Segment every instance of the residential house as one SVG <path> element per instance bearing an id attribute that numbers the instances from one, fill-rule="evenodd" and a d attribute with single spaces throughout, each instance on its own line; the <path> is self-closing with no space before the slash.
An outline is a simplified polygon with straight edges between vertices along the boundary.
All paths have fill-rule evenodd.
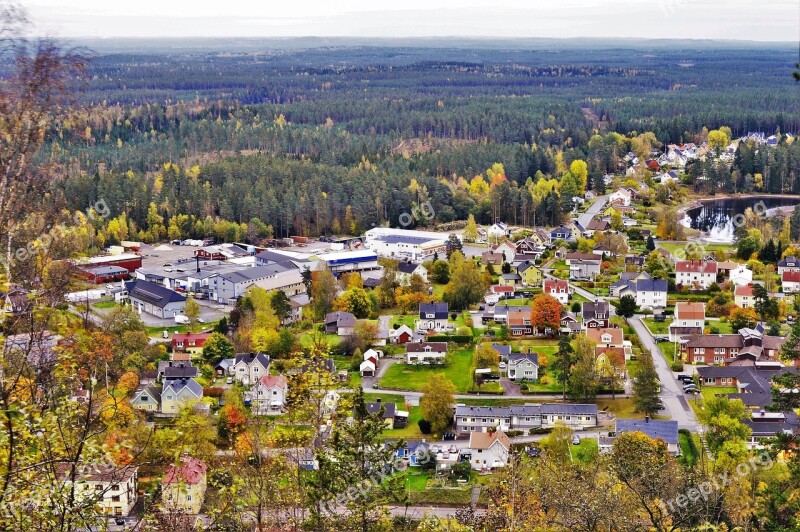
<path id="1" fill-rule="evenodd" d="M 675 307 L 674 318 L 669 327 L 669 341 L 676 342 L 689 335 L 703 334 L 705 323 L 705 303 L 701 302 L 677 302 Z"/>
<path id="2" fill-rule="evenodd" d="M 134 393 L 133 397 L 131 400 L 131 407 L 135 409 L 147 412 L 156 413 L 161 411 L 161 407 L 160 403 L 162 390 L 160 386 L 151 384 L 149 385 L 140 385 Z"/>
<path id="3" fill-rule="evenodd" d="M 754 303 L 753 296 L 753 287 L 751 283 L 746 285 L 737 285 L 734 289 L 734 295 L 735 305 L 741 308 L 752 308 Z"/>
<path id="4" fill-rule="evenodd" d="M 56 477 L 68 490 L 71 485 L 73 500 L 80 505 L 84 505 L 88 508 L 93 507 L 102 515 L 120 517 L 127 517 L 133 509 L 137 501 L 138 479 L 138 466 L 117 466 L 109 462 L 93 464 L 79 464 L 76 469 L 74 477 L 72 470 L 74 464 L 65 462 L 55 463 Z"/>
<path id="5" fill-rule="evenodd" d="M 590 238 L 593 237 L 596 232 L 604 232 L 610 230 L 610 222 L 597 218 L 593 218 L 587 225 L 585 235 Z"/>
<path id="6" fill-rule="evenodd" d="M 410 342 L 406 344 L 406 364 L 442 364 L 445 362 L 447 353 L 447 342 Z"/>
<path id="7" fill-rule="evenodd" d="M 634 266 L 639 269 L 643 268 L 646 258 L 647 257 L 641 256 L 634 256 L 630 255 L 625 257 L 625 265 L 627 266 L 629 265 Z"/>
<path id="8" fill-rule="evenodd" d="M 792 256 L 786 256 L 777 263 L 777 273 L 782 276 L 784 272 L 789 271 L 800 272 L 800 260 Z"/>
<path id="9" fill-rule="evenodd" d="M 397 329 L 390 330 L 389 335 L 389 339 L 391 343 L 400 344 L 405 344 L 409 342 L 413 339 L 413 330 L 405 324 L 401 324 Z"/>
<path id="10" fill-rule="evenodd" d="M 535 353 L 509 353 L 507 360 L 507 375 L 510 380 L 515 381 L 538 381 L 538 368 L 539 370 L 538 355 Z"/>
<path id="11" fill-rule="evenodd" d="M 521 285 L 522 279 L 519 273 L 508 273 L 506 274 L 501 274 L 501 275 L 498 281 L 500 285 L 505 286 L 517 287 L 517 286 Z"/>
<path id="12" fill-rule="evenodd" d="M 572 259 L 570 262 L 570 271 L 569 275 L 571 280 L 584 280 L 595 279 L 600 273 L 601 261 L 598 259 L 587 260 L 579 259 Z"/>
<path id="13" fill-rule="evenodd" d="M 505 260 L 503 254 L 490 251 L 486 251 L 481 254 L 481 263 L 485 265 L 490 264 L 495 267 L 500 267 Z"/>
<path id="14" fill-rule="evenodd" d="M 509 226 L 506 223 L 498 222 L 493 224 L 487 229 L 487 233 L 490 240 L 497 240 L 509 236 L 510 232 Z"/>
<path id="15" fill-rule="evenodd" d="M 524 336 L 533 334 L 533 328 L 531 322 L 531 312 L 530 307 L 524 306 L 519 307 L 506 307 L 506 322 L 510 330 L 511 336 Z M 537 331 L 541 334 L 542 333 L 547 334 L 553 331 Z"/>
<path id="16" fill-rule="evenodd" d="M 489 433 L 471 433 L 469 447 L 471 454 L 470 462 L 473 470 L 485 471 L 505 467 L 508 461 L 511 444 L 509 439 L 502 430 Z"/>
<path id="17" fill-rule="evenodd" d="M 233 374 L 236 381 L 246 386 L 257 383 L 263 376 L 269 374 L 270 358 L 267 354 L 260 352 L 256 353 L 246 353 L 236 354 L 233 369 Z"/>
<path id="18" fill-rule="evenodd" d="M 325 317 L 325 330 L 327 334 L 335 334 L 344 337 L 353 335 L 356 322 L 356 318 L 352 313 L 339 311 L 328 313 Z"/>
<path id="19" fill-rule="evenodd" d="M 591 253 L 585 253 L 574 252 L 565 254 L 564 258 L 566 265 L 571 265 L 574 261 L 587 260 L 598 260 L 598 257 Z"/>
<path id="20" fill-rule="evenodd" d="M 197 356 L 201 354 L 206 340 L 210 337 L 212 333 L 174 333 L 171 342 L 174 352 L 184 352 L 189 354 L 192 356 Z"/>
<path id="21" fill-rule="evenodd" d="M 778 362 L 781 347 L 785 341 L 785 337 L 767 335 L 763 334 L 763 328 L 760 324 L 754 329 L 748 328 L 742 329 L 733 334 L 692 335 L 686 338 L 681 344 L 681 354 L 686 362 L 701 364 L 709 364 L 743 366 L 749 366 L 757 368 L 774 368 Z"/>
<path id="22" fill-rule="evenodd" d="M 637 306 L 644 308 L 665 308 L 667 304 L 668 281 L 657 279 L 639 279 L 628 282 L 627 287 L 623 288 L 618 292 L 620 296 L 630 295 L 634 296 Z"/>
<path id="23" fill-rule="evenodd" d="M 187 456 L 182 456 L 177 464 L 168 465 L 161 484 L 161 502 L 164 510 L 170 512 L 178 512 L 192 515 L 199 514 L 203 503 L 207 485 L 207 465 L 199 459 Z"/>
<path id="24" fill-rule="evenodd" d="M 598 412 L 597 405 L 591 404 L 575 404 L 545 403 L 541 405 L 542 428 L 554 428 L 558 422 L 564 423 L 574 430 L 580 430 L 597 427 L 597 418 Z"/>
<path id="25" fill-rule="evenodd" d="M 128 299 L 135 310 L 141 313 L 143 312 L 164 319 L 172 318 L 183 313 L 186 301 L 186 297 L 162 285 L 143 280 L 135 280 L 125 284 L 128 295 Z"/>
<path id="26" fill-rule="evenodd" d="M 605 348 L 624 348 L 624 333 L 622 329 L 614 327 L 615 328 L 592 328 L 586 329 L 585 333 L 589 339 L 593 341 L 598 346 Z"/>
<path id="27" fill-rule="evenodd" d="M 377 370 L 377 361 L 368 358 L 362 361 L 359 367 L 359 372 L 362 377 L 375 377 Z"/>
<path id="28" fill-rule="evenodd" d="M 717 263 L 712 261 L 684 260 L 686 261 L 677 261 L 675 265 L 676 281 L 676 285 L 681 286 L 687 286 L 691 289 L 696 290 L 706 290 L 716 281 L 717 269 Z"/>
<path id="29" fill-rule="evenodd" d="M 624 206 L 630 206 L 632 197 L 630 189 L 625 188 L 620 188 L 608 196 L 608 204 L 616 204 Z"/>
<path id="30" fill-rule="evenodd" d="M 157 364 L 156 380 L 160 381 L 168 379 L 178 379 L 193 378 L 198 376 L 199 372 L 198 368 L 193 366 L 192 362 L 187 360 L 169 360 L 165 361 L 159 361 Z"/>
<path id="31" fill-rule="evenodd" d="M 781 289 L 783 293 L 787 294 L 800 292 L 800 271 L 785 271 L 781 277 L 782 284 Z"/>
<path id="32" fill-rule="evenodd" d="M 521 278 L 522 285 L 526 287 L 537 287 L 541 285 L 543 277 L 541 270 L 532 262 L 528 261 L 520 263 L 517 267 L 517 271 Z"/>
<path id="33" fill-rule="evenodd" d="M 569 312 L 563 312 L 561 319 L 561 332 L 565 334 L 577 334 L 581 332 L 582 328 L 582 324 L 577 319 L 573 313 Z"/>
<path id="34" fill-rule="evenodd" d="M 161 394 L 161 414 L 177 414 L 183 404 L 189 401 L 200 401 L 203 396 L 203 389 L 201 385 L 192 378 L 187 379 L 171 379 L 165 380 L 163 386 Z"/>
<path id="35" fill-rule="evenodd" d="M 610 306 L 608 302 L 604 301 L 599 301 L 595 302 L 582 302 L 582 310 L 583 326 L 588 329 L 593 328 L 603 328 L 608 327 L 610 316 Z"/>
<path id="36" fill-rule="evenodd" d="M 454 425 L 455 431 L 459 434 L 464 434 L 472 432 L 486 432 L 493 431 L 497 429 L 504 430 L 511 430 L 510 421 L 511 423 L 510 411 L 509 407 L 482 406 L 469 406 L 460 404 L 456 406 L 454 418 Z M 540 418 L 539 405 L 536 405 L 536 413 Z"/>
<path id="37" fill-rule="evenodd" d="M 234 372 L 234 367 L 236 362 L 236 358 L 226 358 L 228 359 L 223 359 L 215 365 L 214 370 L 217 377 L 233 376 Z"/>
<path id="38" fill-rule="evenodd" d="M 618 418 L 616 421 L 615 431 L 618 436 L 625 433 L 636 432 L 640 432 L 655 440 L 662 440 L 667 446 L 668 452 L 674 456 L 678 455 L 680 451 L 678 441 L 678 422 L 669 420 L 652 420 L 647 416 L 643 419 L 626 419 Z"/>
<path id="39" fill-rule="evenodd" d="M 441 332 L 453 329 L 448 320 L 449 307 L 447 303 L 422 303 L 419 307 L 419 318 L 416 324 L 417 331 L 422 332 L 428 332 L 432 331 Z"/>
<path id="40" fill-rule="evenodd" d="M 490 346 L 498 353 L 498 355 L 501 361 L 505 361 L 511 353 L 512 349 L 510 345 L 497 344 L 495 343 Z"/>
<path id="41" fill-rule="evenodd" d="M 549 295 L 557 300 L 564 305 L 568 303 L 570 289 L 568 281 L 554 278 L 549 278 L 544 281 L 544 294 Z"/>
<path id="42" fill-rule="evenodd" d="M 282 375 L 263 375 L 254 388 L 252 395 L 253 400 L 252 405 L 253 412 L 258 415 L 275 413 L 279 413 L 283 411 L 285 407 L 288 393 L 288 383 L 286 377 Z"/>
<path id="43" fill-rule="evenodd" d="M 408 414 L 409 413 L 398 411 L 394 402 L 384 402 L 379 398 L 374 402 L 369 402 L 365 404 L 367 411 L 371 414 L 376 414 L 381 413 L 383 419 L 386 425 L 387 429 L 398 428 L 404 426 L 404 417 L 407 424 Z"/>
<path id="44" fill-rule="evenodd" d="M 408 262 L 398 262 L 397 280 L 400 285 L 407 286 L 410 284 L 413 275 L 418 275 L 424 282 L 428 282 L 428 270 L 420 264 L 416 264 Z"/>
<path id="45" fill-rule="evenodd" d="M 641 279 L 651 279 L 650 275 L 646 272 L 622 272 L 620 275 L 620 280 L 610 285 L 609 290 L 611 296 L 616 297 L 621 297 L 621 292 L 628 288 L 629 282 Z"/>
<path id="46" fill-rule="evenodd" d="M 512 263 L 515 259 L 516 253 L 516 245 L 511 242 L 507 240 L 499 244 L 491 246 L 490 250 L 494 253 L 502 255 L 504 262 Z"/>
<path id="47" fill-rule="evenodd" d="M 624 348 L 618 347 L 613 347 L 597 346 L 595 349 L 595 361 L 597 374 L 605 378 L 609 378 L 615 375 L 620 377 L 624 376 L 626 371 L 625 366 L 626 357 Z"/>
<path id="48" fill-rule="evenodd" d="M 560 226 L 555 228 L 550 231 L 550 238 L 551 242 L 561 239 L 569 241 L 574 240 L 572 229 L 564 226 Z"/>
<path id="49" fill-rule="evenodd" d="M 739 265 L 738 267 L 730 271 L 729 279 L 734 285 L 739 286 L 747 285 L 752 283 L 753 279 L 753 272 L 744 265 Z"/>

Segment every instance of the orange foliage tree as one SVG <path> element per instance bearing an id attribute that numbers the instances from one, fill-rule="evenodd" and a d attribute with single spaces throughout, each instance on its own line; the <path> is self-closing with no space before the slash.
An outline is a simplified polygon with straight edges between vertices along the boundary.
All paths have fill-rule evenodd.
<path id="1" fill-rule="evenodd" d="M 557 330 L 560 328 L 562 307 L 558 300 L 547 294 L 540 294 L 533 299 L 531 307 L 531 322 L 532 326 L 540 330 L 548 329 Z"/>

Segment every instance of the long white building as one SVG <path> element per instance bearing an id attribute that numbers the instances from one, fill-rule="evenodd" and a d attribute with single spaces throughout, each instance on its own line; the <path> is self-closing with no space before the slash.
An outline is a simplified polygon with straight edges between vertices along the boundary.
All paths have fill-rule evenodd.
<path id="1" fill-rule="evenodd" d="M 422 261 L 430 259 L 437 253 L 442 258 L 446 252 L 446 241 L 450 235 L 442 233 L 380 227 L 371 229 L 365 233 L 365 247 L 375 252 L 378 256 L 415 261 Z"/>

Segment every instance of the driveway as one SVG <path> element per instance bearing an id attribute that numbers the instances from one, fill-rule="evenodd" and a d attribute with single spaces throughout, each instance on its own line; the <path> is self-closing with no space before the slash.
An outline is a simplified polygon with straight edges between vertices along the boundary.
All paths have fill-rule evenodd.
<path id="1" fill-rule="evenodd" d="M 506 377 L 502 377 L 498 380 L 500 384 L 505 391 L 505 395 L 521 395 L 520 385 L 512 381 Z"/>
<path id="2" fill-rule="evenodd" d="M 600 196 L 595 199 L 595 200 L 585 212 L 579 216 L 578 221 L 585 229 L 595 215 L 599 214 L 605 205 L 607 201 L 608 195 Z"/>
<path id="3" fill-rule="evenodd" d="M 685 428 L 693 432 L 699 432 L 701 427 L 693 411 L 687 402 L 687 398 L 669 366 L 663 354 L 645 325 L 641 320 L 643 316 L 637 315 L 627 320 L 633 328 L 640 339 L 644 348 L 651 352 L 656 370 L 661 382 L 661 392 L 660 397 L 672 419 L 678 422 L 680 428 Z"/>

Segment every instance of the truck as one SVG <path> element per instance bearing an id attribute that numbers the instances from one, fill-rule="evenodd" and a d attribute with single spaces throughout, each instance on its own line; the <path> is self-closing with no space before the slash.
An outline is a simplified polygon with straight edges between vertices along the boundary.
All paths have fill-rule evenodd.
<path id="1" fill-rule="evenodd" d="M 187 316 L 183 315 L 176 315 L 174 318 L 176 324 L 181 324 L 181 325 L 185 324 L 189 324 L 189 319 Z"/>

